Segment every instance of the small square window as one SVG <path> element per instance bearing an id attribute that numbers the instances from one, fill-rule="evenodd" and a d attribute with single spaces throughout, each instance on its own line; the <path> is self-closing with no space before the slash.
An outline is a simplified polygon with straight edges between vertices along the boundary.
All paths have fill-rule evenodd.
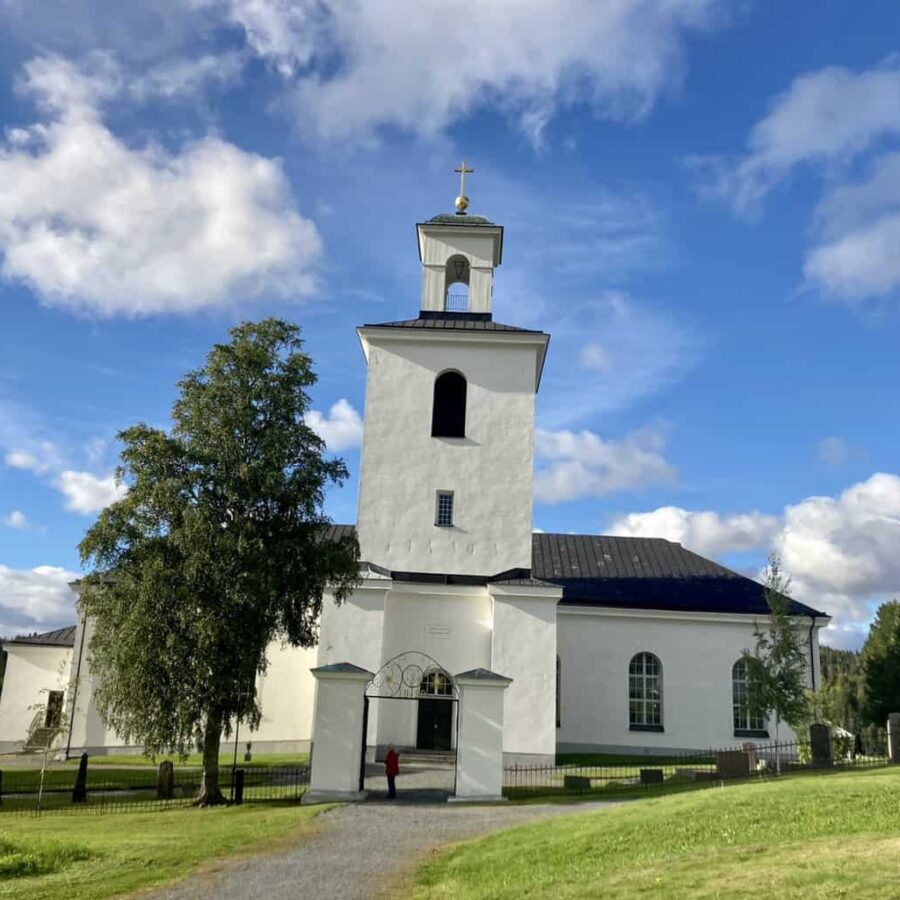
<path id="1" fill-rule="evenodd" d="M 437 494 L 435 525 L 443 527 L 449 527 L 453 525 L 453 492 L 445 491 L 438 491 Z"/>

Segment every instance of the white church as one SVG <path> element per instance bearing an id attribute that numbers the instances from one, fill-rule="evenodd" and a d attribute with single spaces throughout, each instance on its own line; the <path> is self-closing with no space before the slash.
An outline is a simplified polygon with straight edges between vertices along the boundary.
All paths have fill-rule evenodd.
<path id="1" fill-rule="evenodd" d="M 256 731 L 239 736 L 257 752 L 306 750 L 351 707 L 363 725 L 368 753 L 381 756 L 387 744 L 431 750 L 456 750 L 467 709 L 479 709 L 474 687 L 494 687 L 493 745 L 504 761 L 552 761 L 559 751 L 657 752 L 731 746 L 768 737 L 768 722 L 749 713 L 741 654 L 754 646 L 754 628 L 768 614 L 762 585 L 665 539 L 532 532 L 535 404 L 551 335 L 494 321 L 492 310 L 494 271 L 502 262 L 504 227 L 468 212 L 462 195 L 453 214 L 438 215 L 416 226 L 422 271 L 420 310 L 414 319 L 363 325 L 356 330 L 368 370 L 356 525 L 334 525 L 336 531 L 356 527 L 361 551 L 361 582 L 353 595 L 339 607 L 326 597 L 317 648 L 269 647 L 268 670 L 257 681 L 263 720 Z M 87 663 L 91 624 L 82 620 L 75 627 L 5 642 L 9 662 L 0 702 L 0 753 L 20 750 L 62 719 L 66 726 L 55 740 L 63 755 L 135 752 L 103 725 L 92 700 L 96 683 Z M 808 680 L 813 688 L 819 681 L 818 637 L 829 616 L 794 601 L 792 610 L 808 651 Z M 352 717 L 338 727 L 354 730 Z"/>

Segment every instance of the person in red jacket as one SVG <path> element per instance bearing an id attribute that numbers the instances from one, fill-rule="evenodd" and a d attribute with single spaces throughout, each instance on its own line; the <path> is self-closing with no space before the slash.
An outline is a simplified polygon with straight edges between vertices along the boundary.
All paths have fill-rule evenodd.
<path id="1" fill-rule="evenodd" d="M 399 772 L 399 755 L 393 744 L 390 744 L 388 750 L 385 760 L 385 769 L 388 786 L 388 799 L 396 799 L 396 794 L 395 779 Z"/>

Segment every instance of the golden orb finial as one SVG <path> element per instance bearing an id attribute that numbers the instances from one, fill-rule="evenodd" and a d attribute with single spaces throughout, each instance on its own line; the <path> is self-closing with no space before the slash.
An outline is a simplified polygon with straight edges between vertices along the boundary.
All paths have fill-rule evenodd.
<path id="1" fill-rule="evenodd" d="M 461 166 L 453 171 L 460 174 L 460 191 L 455 200 L 455 204 L 458 215 L 464 215 L 469 205 L 469 199 L 465 193 L 465 175 L 474 173 L 474 169 L 468 168 L 464 159 Z"/>

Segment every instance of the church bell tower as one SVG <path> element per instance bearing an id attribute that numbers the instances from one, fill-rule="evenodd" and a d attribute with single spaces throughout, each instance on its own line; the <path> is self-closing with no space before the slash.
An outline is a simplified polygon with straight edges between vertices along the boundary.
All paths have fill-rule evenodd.
<path id="1" fill-rule="evenodd" d="M 531 569 L 534 408 L 549 337 L 546 333 L 494 322 L 492 308 L 494 271 L 502 262 L 503 228 L 485 217 L 469 214 L 464 177 L 472 172 L 463 161 L 455 213 L 441 214 L 416 225 L 422 273 L 420 310 L 417 318 L 362 326 L 357 330 L 368 365 L 357 526 L 363 560 L 394 572 L 489 577 L 506 571 Z"/>

